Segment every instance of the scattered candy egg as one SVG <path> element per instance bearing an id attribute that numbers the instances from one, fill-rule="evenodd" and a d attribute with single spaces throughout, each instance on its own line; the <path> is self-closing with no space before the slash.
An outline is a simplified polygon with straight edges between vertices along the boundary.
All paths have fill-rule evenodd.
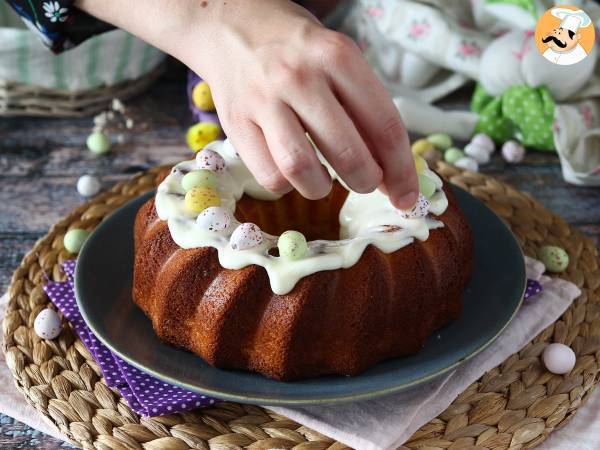
<path id="1" fill-rule="evenodd" d="M 225 161 L 222 156 L 218 153 L 212 150 L 206 149 L 198 152 L 196 156 L 196 166 L 200 169 L 206 169 L 210 171 L 218 173 L 222 173 L 225 169 L 226 165 Z"/>
<path id="2" fill-rule="evenodd" d="M 469 156 L 476 160 L 480 164 L 487 164 L 490 160 L 490 153 L 483 147 L 477 144 L 473 143 L 468 143 L 464 149 L 464 153 Z"/>
<path id="3" fill-rule="evenodd" d="M 457 148 L 453 147 L 450 147 L 444 154 L 444 159 L 447 163 L 452 164 L 453 164 L 460 159 L 465 157 L 465 155 L 463 151 Z"/>
<path id="4" fill-rule="evenodd" d="M 39 312 L 34 321 L 34 331 L 40 338 L 47 339 L 54 339 L 61 333 L 61 321 L 56 311 L 50 308 L 46 308 Z"/>
<path id="5" fill-rule="evenodd" d="M 196 107 L 204 111 L 214 111 L 215 107 L 212 95 L 209 86 L 205 81 L 201 81 L 195 85 L 192 91 L 192 101 Z"/>
<path id="6" fill-rule="evenodd" d="M 454 164 L 454 166 L 468 170 L 476 172 L 479 170 L 479 164 L 474 158 L 467 156 L 457 160 Z"/>
<path id="7" fill-rule="evenodd" d="M 518 141 L 511 140 L 504 143 L 501 150 L 502 155 L 506 162 L 514 164 L 519 163 L 524 159 L 525 153 L 525 149 Z"/>
<path id="8" fill-rule="evenodd" d="M 426 161 L 430 166 L 435 166 L 435 164 L 443 159 L 442 153 L 440 151 L 436 150 L 430 150 L 423 152 L 421 155 Z"/>
<path id="9" fill-rule="evenodd" d="M 101 184 L 98 178 L 92 175 L 83 175 L 78 179 L 77 184 L 77 190 L 80 195 L 84 197 L 91 197 L 97 194 L 101 189 Z"/>
<path id="10" fill-rule="evenodd" d="M 415 155 L 420 155 L 426 151 L 435 149 L 434 145 L 431 143 L 426 139 L 418 139 L 413 143 L 411 147 L 414 156 Z"/>
<path id="11" fill-rule="evenodd" d="M 216 189 L 218 185 L 218 181 L 217 177 L 214 172 L 206 169 L 200 169 L 186 173 L 182 179 L 181 183 L 183 188 L 186 192 L 190 190 L 195 187 L 204 187 L 214 189 Z"/>
<path id="12" fill-rule="evenodd" d="M 420 192 L 416 203 L 411 209 L 405 210 L 398 210 L 401 217 L 407 219 L 412 219 L 421 218 L 427 215 L 430 207 L 430 203 L 428 199 Z"/>
<path id="13" fill-rule="evenodd" d="M 88 137 L 86 141 L 87 148 L 93 153 L 98 154 L 102 154 L 107 153 L 110 149 L 111 145 L 110 141 L 104 132 L 100 131 L 93 131 Z"/>
<path id="14" fill-rule="evenodd" d="M 203 210 L 198 216 L 196 220 L 197 223 L 202 229 L 210 231 L 221 231 L 227 229 L 231 223 L 232 217 L 230 212 L 225 208 L 218 206 L 212 206 Z"/>
<path id="15" fill-rule="evenodd" d="M 435 133 L 427 137 L 427 141 L 431 143 L 435 147 L 439 150 L 444 151 L 452 147 L 453 143 L 452 138 L 448 134 L 442 133 Z"/>
<path id="16" fill-rule="evenodd" d="M 230 238 L 230 244 L 233 250 L 244 250 L 252 248 L 258 245 L 262 242 L 263 238 L 261 230 L 257 225 L 247 222 L 249 223 L 242 223 L 235 229 Z"/>
<path id="17" fill-rule="evenodd" d="M 479 133 L 472 137 L 470 143 L 471 143 L 481 147 L 489 153 L 493 153 L 495 149 L 495 144 L 491 137 L 484 133 Z"/>
<path id="18" fill-rule="evenodd" d="M 576 356 L 573 350 L 569 347 L 563 344 L 557 343 L 551 343 L 544 350 L 542 357 L 544 364 L 549 371 L 556 374 L 565 374 L 570 372 L 574 368 L 576 361 Z"/>
<path id="19" fill-rule="evenodd" d="M 545 266 L 547 270 L 554 273 L 558 273 L 564 271 L 568 267 L 569 263 L 569 256 L 565 250 L 560 247 L 556 246 L 547 245 L 540 248 L 538 252 L 538 257 L 542 262 Z"/>
<path id="20" fill-rule="evenodd" d="M 420 193 L 428 199 L 432 197 L 436 190 L 436 186 L 434 181 L 429 177 L 425 175 L 420 174 L 418 177 L 419 187 Z"/>
<path id="21" fill-rule="evenodd" d="M 66 250 L 73 254 L 77 254 L 81 249 L 85 241 L 89 237 L 90 233 L 88 231 L 81 229 L 70 229 L 65 235 L 63 239 L 63 244 Z"/>
<path id="22" fill-rule="evenodd" d="M 427 166 L 427 161 L 426 163 L 425 159 L 420 156 L 414 154 L 414 158 L 416 170 L 417 174 L 422 174 Z"/>
<path id="23" fill-rule="evenodd" d="M 221 203 L 219 195 L 214 189 L 206 187 L 194 187 L 185 194 L 185 205 L 188 210 L 198 213 L 212 206 L 220 206 Z"/>
<path id="24" fill-rule="evenodd" d="M 308 250 L 307 242 L 305 236 L 300 232 L 292 230 L 289 230 L 282 233 L 278 239 L 277 246 L 281 257 L 292 260 L 296 260 L 302 258 Z"/>
<path id="25" fill-rule="evenodd" d="M 218 124 L 210 122 L 200 122 L 190 127 L 186 134 L 186 141 L 189 148 L 195 152 L 198 152 L 211 142 L 217 139 L 221 132 L 220 126 Z"/>

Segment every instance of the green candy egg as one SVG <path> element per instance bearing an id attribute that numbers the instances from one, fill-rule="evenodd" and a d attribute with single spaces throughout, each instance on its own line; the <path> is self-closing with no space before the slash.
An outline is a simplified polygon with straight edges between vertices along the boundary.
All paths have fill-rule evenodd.
<path id="1" fill-rule="evenodd" d="M 554 273 L 562 272 L 568 267 L 569 263 L 569 257 L 565 250 L 560 247 L 547 245 L 540 248 L 538 252 L 538 257 L 544 264 L 547 270 Z"/>
<path id="2" fill-rule="evenodd" d="M 85 241 L 90 234 L 88 231 L 81 229 L 72 229 L 67 232 L 64 237 L 63 242 L 65 249 L 69 252 L 73 254 L 77 254 L 81 249 Z"/>
<path id="3" fill-rule="evenodd" d="M 435 147 L 440 150 L 444 151 L 452 147 L 453 143 L 452 138 L 448 134 L 442 133 L 436 133 L 427 137 L 427 141 L 431 143 Z"/>
<path id="4" fill-rule="evenodd" d="M 183 177 L 181 183 L 183 188 L 186 192 L 190 190 L 195 187 L 200 187 L 207 188 L 216 189 L 218 185 L 217 177 L 215 173 L 209 170 L 205 169 L 198 169 L 200 170 L 195 170 L 188 173 Z"/>
<path id="5" fill-rule="evenodd" d="M 436 186 L 434 181 L 430 178 L 425 175 L 420 174 L 422 175 L 418 175 L 419 186 L 419 190 L 421 194 L 423 194 L 428 200 L 432 197 L 436 190 Z"/>
<path id="6" fill-rule="evenodd" d="M 465 155 L 463 151 L 457 148 L 454 147 L 448 148 L 444 154 L 444 159 L 447 163 L 452 164 L 453 164 L 460 159 L 465 157 Z"/>
<path id="7" fill-rule="evenodd" d="M 86 141 L 86 145 L 91 152 L 97 154 L 102 154 L 106 153 L 110 150 L 111 144 L 106 134 L 101 131 L 93 131 L 88 137 Z"/>
<path id="8" fill-rule="evenodd" d="M 280 235 L 277 244 L 280 256 L 290 260 L 297 260 L 303 257 L 308 250 L 307 242 L 305 236 L 300 232 L 292 230 L 289 230 Z"/>

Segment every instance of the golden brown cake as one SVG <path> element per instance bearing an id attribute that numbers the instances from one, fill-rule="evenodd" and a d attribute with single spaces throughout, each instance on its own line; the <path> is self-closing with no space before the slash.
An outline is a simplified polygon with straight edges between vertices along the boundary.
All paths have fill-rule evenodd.
<path id="1" fill-rule="evenodd" d="M 306 200 L 294 191 L 276 200 L 258 200 L 245 193 L 232 204 L 223 200 L 223 206 L 232 208 L 234 221 L 255 224 L 265 236 L 265 242 L 254 245 L 257 250 L 236 248 L 225 238 L 236 233 L 231 231 L 202 230 L 195 233 L 223 233 L 213 246 L 196 246 L 191 238 L 197 214 L 189 214 L 189 229 L 182 229 L 183 217 L 170 215 L 165 221 L 167 203 L 172 202 L 173 212 L 185 200 L 170 177 L 159 186 L 157 198 L 149 200 L 138 212 L 134 229 L 135 251 L 133 299 L 150 319 L 157 334 L 165 342 L 193 352 L 215 367 L 255 371 L 277 380 L 293 380 L 328 374 L 355 375 L 380 361 L 418 352 L 432 332 L 458 317 L 461 310 L 463 291 L 472 270 L 473 247 L 470 229 L 447 184 L 436 193 L 445 206 L 443 213 L 418 217 L 428 229 L 426 239 L 407 238 L 403 225 L 384 224 L 357 232 L 355 236 L 339 241 L 341 217 L 349 194 L 337 181 L 328 197 L 317 201 Z M 300 231 L 310 241 L 306 261 L 283 261 L 269 237 L 291 229 Z M 352 249 L 363 236 L 369 236 L 353 265 L 328 270 L 317 270 Z M 277 282 L 280 268 L 293 267 L 282 275 L 289 278 L 289 272 L 306 270 L 317 265 L 313 273 L 298 277 L 292 288 Z M 245 258 L 258 258 L 259 264 L 247 264 L 240 268 L 224 268 L 241 254 Z M 181 163 L 169 175 L 177 177 L 189 172 L 191 163 Z M 424 228 L 415 226 L 414 235 L 424 237 Z M 219 183 L 219 192 L 224 196 L 223 189 L 228 182 Z M 401 248 L 388 252 L 393 243 Z M 228 167 L 236 163 L 226 157 Z M 282 266 L 268 266 L 273 261 Z"/>

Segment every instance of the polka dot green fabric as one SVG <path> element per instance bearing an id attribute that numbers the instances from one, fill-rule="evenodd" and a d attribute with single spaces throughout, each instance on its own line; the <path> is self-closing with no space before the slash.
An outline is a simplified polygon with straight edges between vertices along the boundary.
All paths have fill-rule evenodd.
<path id="1" fill-rule="evenodd" d="M 554 119 L 555 103 L 547 89 L 543 87 L 533 88 L 526 86 L 513 86 L 498 97 L 491 97 L 478 83 L 471 102 L 471 109 L 480 115 L 476 128 L 476 132 L 484 132 L 497 142 L 501 143 L 511 139 L 519 139 L 525 146 L 543 150 L 555 150 L 552 129 L 552 124 Z"/>

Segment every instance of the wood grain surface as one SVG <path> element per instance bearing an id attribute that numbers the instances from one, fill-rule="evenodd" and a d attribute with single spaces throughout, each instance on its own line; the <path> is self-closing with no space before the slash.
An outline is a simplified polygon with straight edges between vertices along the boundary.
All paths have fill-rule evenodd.
<path id="1" fill-rule="evenodd" d="M 177 161 L 189 155 L 184 140 L 185 129 L 192 123 L 185 96 L 185 68 L 171 61 L 168 72 L 147 92 L 125 104 L 135 119 L 134 129 L 125 133 L 126 143 L 115 146 L 109 155 L 95 156 L 85 149 L 85 140 L 94 125 L 91 118 L 82 119 L 0 118 L 0 287 L 3 292 L 7 288 L 12 272 L 37 238 L 45 234 L 51 225 L 83 201 L 75 189 L 76 180 L 85 173 L 92 173 L 100 176 L 106 186 L 154 165 Z M 491 163 L 482 169 L 522 191 L 528 192 L 548 208 L 558 213 L 569 223 L 595 239 L 600 245 L 600 189 L 571 186 L 563 181 L 557 155 L 549 153 L 529 152 L 523 164 L 516 166 L 505 164 L 497 152 Z M 33 448 L 49 450 L 68 447 L 61 443 L 5 416 L 0 415 L 0 448 L 21 449 Z M 463 90 L 447 101 L 447 105 L 467 105 L 469 91 Z"/>

